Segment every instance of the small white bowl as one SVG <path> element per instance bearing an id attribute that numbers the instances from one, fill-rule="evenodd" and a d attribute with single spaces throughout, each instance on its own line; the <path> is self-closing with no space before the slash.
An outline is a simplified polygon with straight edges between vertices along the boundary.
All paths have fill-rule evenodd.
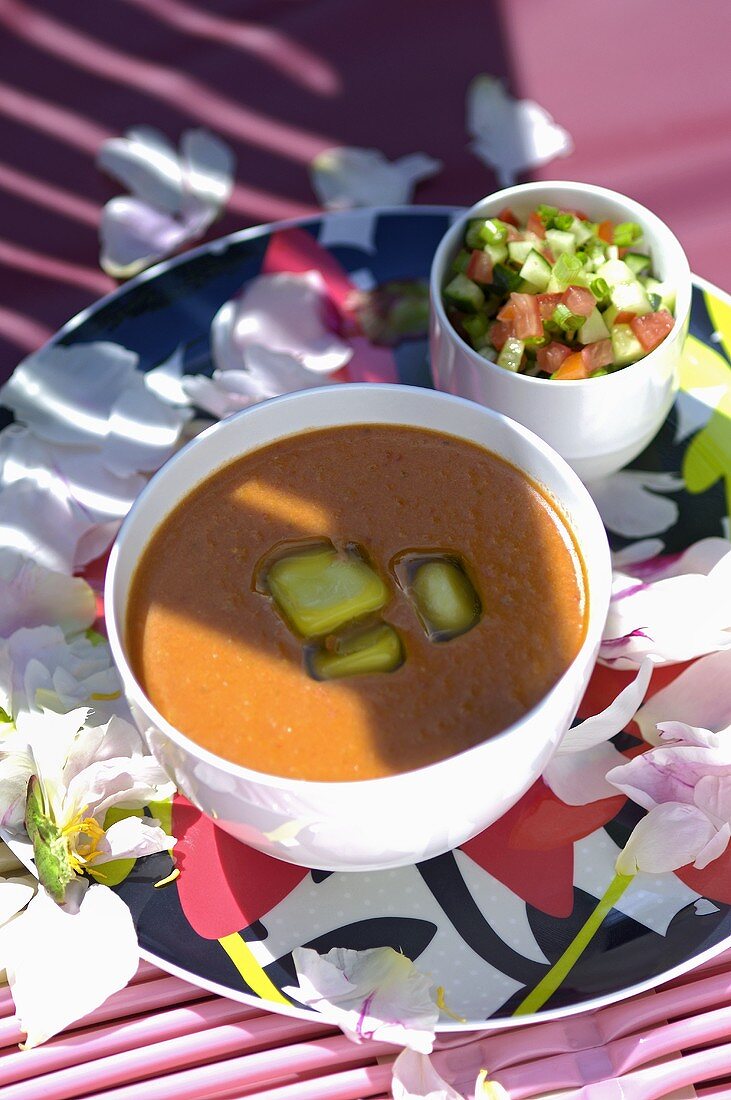
<path id="1" fill-rule="evenodd" d="M 330 870 L 366 870 L 400 866 L 435 856 L 456 846 L 487 827 L 513 805 L 541 773 L 573 718 L 591 672 L 608 608 L 612 572 L 605 532 L 591 497 L 574 473 L 544 442 L 505 417 L 473 403 L 433 391 L 406 386 L 345 384 L 299 392 L 259 404 L 212 426 L 170 460 L 150 481 L 126 518 L 112 550 L 105 586 L 106 621 L 112 650 L 134 718 L 151 749 L 183 794 L 228 832 L 257 849 L 295 864 Z M 524 471 L 548 493 L 567 520 L 584 557 L 588 603 L 587 635 L 574 661 L 552 690 L 524 718 L 480 745 L 430 766 L 391 777 L 351 782 L 313 782 L 263 774 L 217 757 L 171 726 L 147 698 L 128 661 L 124 639 L 128 595 L 134 571 L 149 540 L 164 519 L 195 486 L 229 461 L 281 438 L 315 429 L 362 423 L 408 425 L 439 431 L 485 447 Z"/>
<path id="2" fill-rule="evenodd" d="M 630 198 L 594 185 L 566 182 L 536 182 L 504 189 L 480 201 L 454 223 L 437 247 L 431 270 L 430 356 L 433 381 L 438 389 L 471 399 L 513 418 L 546 440 L 573 468 L 585 482 L 613 473 L 640 453 L 660 428 L 672 406 L 679 382 L 679 363 L 689 322 L 691 299 L 691 279 L 688 261 L 676 237 L 658 217 Z M 447 316 L 441 295 L 453 260 L 461 246 L 466 224 L 471 218 L 494 216 L 507 205 L 522 219 L 540 203 L 580 210 L 593 220 L 634 221 L 643 227 L 645 250 L 650 253 L 655 276 L 676 288 L 675 326 L 659 346 L 638 362 L 600 378 L 560 382 L 512 373 L 481 357 L 460 337 Z"/>

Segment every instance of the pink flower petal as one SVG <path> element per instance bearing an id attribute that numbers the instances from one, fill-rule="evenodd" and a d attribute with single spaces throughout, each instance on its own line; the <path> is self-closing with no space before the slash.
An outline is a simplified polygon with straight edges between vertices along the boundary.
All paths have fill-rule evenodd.
<path id="1" fill-rule="evenodd" d="M 240 295 L 226 303 L 214 318 L 211 329 L 212 354 L 218 370 L 244 369 L 249 367 L 252 348 L 287 354 L 309 371 L 331 373 L 341 369 L 352 357 L 352 349 L 326 326 L 324 319 L 329 305 L 322 278 L 316 271 L 298 275 L 280 274 L 259 276 L 246 286 Z"/>
<path id="2" fill-rule="evenodd" d="M 668 685 L 652 696 L 638 712 L 635 718 L 644 739 L 651 743 L 658 743 L 659 739 L 656 730 L 658 724 L 674 720 L 718 732 L 731 726 L 731 692 L 727 691 L 731 679 L 731 649 L 702 657 L 681 673 Z"/>
<path id="3" fill-rule="evenodd" d="M 46 624 L 58 624 L 65 633 L 74 633 L 90 627 L 96 617 L 96 603 L 93 591 L 84 580 L 47 569 L 16 551 L 0 547 L 0 636 L 6 638 L 22 627 L 30 628 Z"/>
<path id="4" fill-rule="evenodd" d="M 579 753 L 607 741 L 625 729 L 635 715 L 646 693 L 652 673 L 652 663 L 644 660 L 634 680 L 624 688 L 604 711 L 581 722 L 566 733 L 557 751 L 557 755 L 564 755 L 570 753 Z"/>
<path id="5" fill-rule="evenodd" d="M 97 156 L 97 166 L 124 186 L 142 203 L 159 211 L 175 214 L 181 210 L 184 184 L 184 171 L 175 149 L 162 132 L 147 126 L 139 126 L 127 131 L 124 137 L 109 139 L 103 143 Z"/>
<path id="6" fill-rule="evenodd" d="M 186 224 L 170 215 L 160 211 L 133 197 L 121 196 L 109 201 L 104 208 L 100 225 L 101 254 L 99 263 L 105 272 L 115 278 L 129 278 L 160 258 L 171 253 L 194 236 Z"/>
<path id="7" fill-rule="evenodd" d="M 612 769 L 624 763 L 626 759 L 613 745 L 605 743 L 593 746 L 581 752 L 569 753 L 562 755 L 556 754 L 545 769 L 543 775 L 544 782 L 563 803 L 574 806 L 586 805 L 599 800 L 616 796 L 617 789 L 606 780 L 607 773 Z"/>
<path id="8" fill-rule="evenodd" d="M 392 1088 L 392 1100 L 463 1100 L 463 1096 L 444 1080 L 434 1068 L 428 1055 L 405 1048 L 396 1059 L 393 1065 Z"/>
<path id="9" fill-rule="evenodd" d="M 716 830 L 704 813 L 695 806 L 669 802 L 652 809 L 636 826 L 623 850 L 618 857 L 616 867 L 619 874 L 631 875 L 641 872 L 659 874 L 673 871 L 694 862 L 699 855 L 715 836 Z"/>

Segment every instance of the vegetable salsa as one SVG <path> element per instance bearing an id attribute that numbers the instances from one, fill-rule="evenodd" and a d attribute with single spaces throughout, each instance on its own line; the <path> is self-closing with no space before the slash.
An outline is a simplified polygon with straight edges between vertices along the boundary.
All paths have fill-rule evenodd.
<path id="1" fill-rule="evenodd" d="M 641 227 L 635 223 L 592 222 L 582 212 L 541 204 L 533 210 L 523 225 L 510 209 L 503 209 L 497 217 L 470 220 L 443 294 L 448 316 L 460 335 L 482 356 L 507 370 L 541 378 L 575 380 L 606 375 L 638 361 L 660 344 L 674 326 L 674 290 L 654 277 L 651 256 L 644 250 Z"/>

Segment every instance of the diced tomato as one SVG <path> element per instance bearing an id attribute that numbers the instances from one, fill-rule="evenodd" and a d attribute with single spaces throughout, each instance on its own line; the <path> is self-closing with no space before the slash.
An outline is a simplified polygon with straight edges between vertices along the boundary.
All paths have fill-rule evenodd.
<path id="1" fill-rule="evenodd" d="M 668 310 L 662 310 L 635 317 L 629 323 L 635 335 L 647 353 L 657 347 L 673 328 L 674 319 Z"/>
<path id="2" fill-rule="evenodd" d="M 551 318 L 556 308 L 561 302 L 563 296 L 561 292 L 556 293 L 544 293 L 536 295 L 536 299 L 538 303 L 541 319 L 545 321 Z"/>
<path id="3" fill-rule="evenodd" d="M 536 211 L 532 211 L 528 217 L 526 229 L 531 232 L 542 239 L 545 238 L 545 228 L 539 215 Z"/>
<path id="4" fill-rule="evenodd" d="M 588 374 L 592 374 L 596 370 L 610 365 L 613 361 L 613 355 L 611 339 L 604 339 L 585 345 L 581 352 Z"/>
<path id="5" fill-rule="evenodd" d="M 630 323 L 632 319 L 636 317 L 636 315 L 633 311 L 621 310 L 616 315 L 613 322 L 613 325 Z"/>
<path id="6" fill-rule="evenodd" d="M 507 241 L 509 242 L 522 240 L 522 234 L 518 230 L 518 229 L 509 224 L 507 226 Z"/>
<path id="7" fill-rule="evenodd" d="M 623 259 L 626 254 L 630 251 L 629 247 L 618 247 L 618 258 Z"/>
<path id="8" fill-rule="evenodd" d="M 554 341 L 543 348 L 537 349 L 537 362 L 540 369 L 545 372 L 551 374 L 557 371 L 566 358 L 572 354 L 570 348 L 560 342 Z"/>
<path id="9" fill-rule="evenodd" d="M 553 265 L 556 261 L 554 256 L 551 250 L 547 246 L 543 250 L 543 254 L 546 259 L 549 263 Z"/>
<path id="10" fill-rule="evenodd" d="M 560 213 L 570 214 L 574 216 L 580 220 L 585 221 L 589 220 L 588 215 L 585 213 L 579 210 L 571 208 L 561 208 Z"/>
<path id="11" fill-rule="evenodd" d="M 489 331 L 489 338 L 491 343 L 498 351 L 501 350 L 509 336 L 514 335 L 513 327 L 511 323 L 507 323 L 503 321 L 497 320 L 491 324 Z"/>
<path id="12" fill-rule="evenodd" d="M 566 305 L 574 315 L 578 316 L 587 317 L 592 313 L 596 305 L 596 300 L 593 294 L 589 289 L 575 285 L 570 285 L 562 296 L 562 303 Z"/>
<path id="13" fill-rule="evenodd" d="M 497 313 L 497 320 L 504 322 L 512 322 L 515 318 L 515 305 L 510 297 Z"/>
<path id="14" fill-rule="evenodd" d="M 614 235 L 614 227 L 611 221 L 606 220 L 599 223 L 597 231 L 597 236 L 604 241 L 609 244 L 613 243 Z"/>
<path id="15" fill-rule="evenodd" d="M 515 318 L 514 322 L 515 334 L 521 340 L 543 337 L 543 325 L 541 319 L 539 306 L 536 296 L 532 294 L 513 292 L 510 297 L 515 309 Z"/>
<path id="16" fill-rule="evenodd" d="M 497 214 L 498 219 L 517 228 L 520 228 L 519 220 L 511 209 L 506 207 Z"/>
<path id="17" fill-rule="evenodd" d="M 553 377 L 560 380 L 578 380 L 587 378 L 589 375 L 582 352 L 574 352 L 564 359 Z"/>
<path id="18" fill-rule="evenodd" d="M 472 251 L 466 270 L 467 277 L 481 284 L 488 284 L 492 282 L 493 267 L 493 263 L 489 254 L 480 249 L 476 249 Z"/>

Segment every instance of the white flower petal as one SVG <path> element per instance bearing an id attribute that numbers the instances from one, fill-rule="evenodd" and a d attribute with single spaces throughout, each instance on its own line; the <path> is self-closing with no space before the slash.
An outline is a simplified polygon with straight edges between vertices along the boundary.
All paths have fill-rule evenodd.
<path id="1" fill-rule="evenodd" d="M 636 826 L 623 850 L 618 857 L 616 867 L 619 874 L 632 875 L 642 871 L 657 874 L 673 871 L 692 863 L 715 836 L 716 830 L 705 814 L 693 805 L 668 802 L 654 807 Z"/>
<path id="2" fill-rule="evenodd" d="M 24 908 L 35 894 L 35 888 L 22 881 L 15 881 L 9 878 L 0 878 L 0 928 Z"/>
<path id="3" fill-rule="evenodd" d="M 107 469 L 123 479 L 140 471 L 151 472 L 159 468 L 175 450 L 180 437 L 186 411 L 170 407 L 146 386 L 143 374 L 136 372 L 110 410 L 107 436 L 102 453 L 102 460 Z"/>
<path id="4" fill-rule="evenodd" d="M 127 196 L 119 196 L 110 200 L 104 207 L 100 224 L 100 265 L 106 273 L 115 278 L 129 278 L 163 257 L 171 253 L 194 236 L 185 223 L 135 198 Z"/>
<path id="5" fill-rule="evenodd" d="M 0 491 L 0 546 L 21 553 L 51 571 L 70 574 L 77 566 L 78 548 L 80 541 L 90 529 L 90 520 L 72 501 L 60 499 L 29 481 L 18 481 Z"/>
<path id="6" fill-rule="evenodd" d="M 32 760 L 27 751 L 7 751 L 4 741 L 0 741 L 0 810 L 0 828 L 11 833 L 17 833 L 23 829 L 24 825 L 27 790 L 32 771 Z"/>
<path id="7" fill-rule="evenodd" d="M 82 630 L 90 626 L 96 618 L 96 602 L 94 592 L 84 580 L 50 570 L 14 550 L 0 547 L 0 636 L 7 638 L 21 627 L 36 627 L 44 624 L 57 625 L 67 634 Z"/>
<path id="8" fill-rule="evenodd" d="M 95 867 L 111 860 L 130 858 L 139 858 L 160 852 L 171 850 L 176 842 L 174 838 L 167 835 L 158 822 L 152 819 L 130 816 L 114 823 L 106 831 L 104 840 L 100 844 L 101 854 L 94 859 L 93 863 Z"/>
<path id="9" fill-rule="evenodd" d="M 663 532 L 676 523 L 679 513 L 678 505 L 674 501 L 656 494 L 674 492 L 684 488 L 684 482 L 681 477 L 668 473 L 655 473 L 633 470 L 622 470 L 606 478 L 586 484 L 606 527 L 624 537 L 638 538 Z"/>
<path id="10" fill-rule="evenodd" d="M 170 357 L 158 366 L 146 372 L 144 378 L 147 388 L 163 401 L 170 405 L 186 407 L 191 403 L 183 387 L 184 372 L 183 367 L 183 349 L 181 345 L 174 351 Z"/>
<path id="11" fill-rule="evenodd" d="M 520 172 L 546 163 L 557 156 L 565 156 L 572 152 L 573 146 L 569 133 L 554 122 L 550 114 L 533 101 L 515 99 L 507 93 L 501 81 L 483 73 L 472 81 L 467 91 L 467 130 L 474 139 L 470 147 L 477 156 L 494 169 L 502 186 L 510 186 Z"/>
<path id="12" fill-rule="evenodd" d="M 143 203 L 174 215 L 180 211 L 183 199 L 184 179 L 183 167 L 175 149 L 161 132 L 151 127 L 141 126 L 128 131 L 124 137 L 107 139 L 102 145 L 97 156 L 97 165 L 124 186 Z"/>
<path id="13" fill-rule="evenodd" d="M 69 347 L 55 345 L 44 348 L 23 360 L 0 391 L 0 403 L 10 408 L 18 420 L 30 427 L 35 434 L 50 442 L 101 447 L 108 432 L 108 420 L 113 406 L 136 372 L 138 356 L 122 346 L 109 342 L 93 342 Z"/>
<path id="14" fill-rule="evenodd" d="M 284 991 L 304 1003 L 320 1010 L 357 1043 L 372 1038 L 428 1053 L 432 1048 L 439 1011 L 433 998 L 429 979 L 420 973 L 408 958 L 390 948 L 379 948 L 362 951 L 334 948 L 324 957 L 307 948 L 295 948 L 293 955 L 300 987 L 288 987 Z"/>
<path id="15" fill-rule="evenodd" d="M 186 201 L 193 197 L 199 202 L 211 208 L 213 214 L 226 205 L 232 193 L 235 162 L 231 148 L 224 142 L 213 134 L 203 129 L 186 130 L 181 139 L 181 145 Z"/>
<path id="16" fill-rule="evenodd" d="M 310 179 L 319 203 L 329 209 L 344 209 L 384 205 L 400 205 L 409 203 L 415 184 L 434 175 L 443 167 L 440 162 L 422 153 L 408 155 L 390 163 L 380 150 L 352 147 L 335 147 L 319 153 L 310 164 Z"/>
<path id="17" fill-rule="evenodd" d="M 309 371 L 331 373 L 342 368 L 352 358 L 352 348 L 327 327 L 326 319 L 331 308 L 322 277 L 318 272 L 311 271 L 303 274 L 284 274 L 262 275 L 248 283 L 237 297 L 224 304 L 214 318 L 211 328 L 212 355 L 217 369 L 224 370 L 249 368 L 251 349 L 256 347 L 259 357 L 263 351 L 284 353 L 298 362 Z"/>
<path id="18" fill-rule="evenodd" d="M 202 375 L 185 377 L 182 384 L 189 398 L 199 407 L 215 416 L 222 418 L 260 401 L 286 393 L 328 384 L 328 375 L 308 370 L 298 361 L 288 354 L 270 351 L 264 347 L 252 346 L 247 351 L 247 369 L 215 370 L 212 379 Z"/>
<path id="19" fill-rule="evenodd" d="M 87 889 L 76 913 L 71 913 L 56 905 L 43 889 L 39 890 L 24 912 L 0 929 L 0 967 L 6 967 L 20 1026 L 27 1034 L 25 1047 L 34 1047 L 86 1015 L 127 984 L 136 971 L 139 959 L 137 939 L 130 911 L 123 901 L 106 887 L 94 884 Z"/>
<path id="20" fill-rule="evenodd" d="M 668 685 L 653 695 L 638 712 L 635 718 L 644 739 L 652 744 L 656 744 L 660 741 L 656 731 L 658 724 L 670 721 L 682 722 L 714 731 L 724 730 L 731 726 L 731 693 L 727 690 L 731 679 L 731 650 L 726 650 L 701 658 L 685 670 Z"/>
<path id="21" fill-rule="evenodd" d="M 635 715 L 646 693 L 652 674 L 652 663 L 646 660 L 642 664 L 634 680 L 624 688 L 604 711 L 583 721 L 569 730 L 564 737 L 557 750 L 557 755 L 563 755 L 582 752 L 609 740 L 617 734 L 623 731 Z"/>
<path id="22" fill-rule="evenodd" d="M 646 538 L 629 544 L 620 550 L 612 552 L 612 561 L 614 568 L 620 570 L 638 563 L 644 563 L 662 554 L 666 544 L 660 539 Z"/>
<path id="23" fill-rule="evenodd" d="M 434 1068 L 428 1055 L 405 1048 L 398 1056 L 393 1064 L 392 1089 L 393 1100 L 463 1100 L 462 1096 L 440 1076 Z"/>
<path id="24" fill-rule="evenodd" d="M 122 805 L 128 808 L 142 808 L 152 801 L 162 801 L 174 797 L 175 787 L 155 759 L 149 755 L 131 758 L 126 757 L 93 761 L 88 767 L 74 775 L 67 784 L 66 799 L 69 805 L 85 808 L 84 813 L 102 820 L 107 810 L 116 805 Z"/>
<path id="25" fill-rule="evenodd" d="M 568 753 L 563 755 L 556 754 L 544 770 L 543 779 L 546 784 L 561 801 L 568 805 L 580 806 L 617 795 L 617 789 L 607 781 L 606 776 L 611 769 L 625 763 L 626 759 L 613 745 L 605 743 L 589 747 L 585 751 Z"/>

